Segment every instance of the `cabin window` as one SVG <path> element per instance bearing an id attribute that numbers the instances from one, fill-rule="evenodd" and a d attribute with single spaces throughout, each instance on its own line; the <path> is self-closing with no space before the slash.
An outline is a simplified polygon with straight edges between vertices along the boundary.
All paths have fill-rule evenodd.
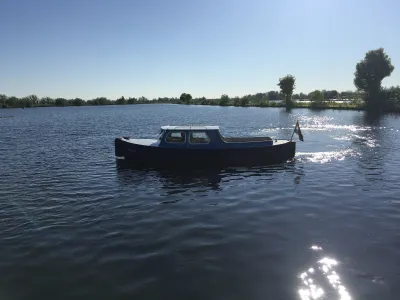
<path id="1" fill-rule="evenodd" d="M 207 144 L 211 141 L 210 140 L 206 132 L 191 132 L 189 142 L 192 144 Z"/>
<path id="2" fill-rule="evenodd" d="M 173 143 L 184 143 L 186 139 L 186 137 L 185 132 L 181 131 L 183 132 L 170 132 L 168 133 L 166 138 L 166 142 Z"/>

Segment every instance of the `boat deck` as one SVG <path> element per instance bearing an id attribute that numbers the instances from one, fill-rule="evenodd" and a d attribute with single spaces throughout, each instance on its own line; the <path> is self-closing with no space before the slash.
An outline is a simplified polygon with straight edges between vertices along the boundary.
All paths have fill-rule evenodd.
<path id="1" fill-rule="evenodd" d="M 223 138 L 223 140 L 227 143 L 245 143 L 252 142 L 273 141 L 273 145 L 280 145 L 289 142 L 288 140 L 272 140 L 271 138 L 267 137 L 252 137 L 246 138 Z M 128 139 L 124 138 L 123 140 L 130 143 L 145 146 L 151 146 L 158 147 L 160 142 L 156 139 L 134 139 L 130 138 Z"/>

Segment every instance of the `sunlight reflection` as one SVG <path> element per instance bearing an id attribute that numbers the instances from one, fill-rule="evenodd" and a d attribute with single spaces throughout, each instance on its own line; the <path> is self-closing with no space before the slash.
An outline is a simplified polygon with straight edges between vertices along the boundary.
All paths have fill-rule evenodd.
<path id="1" fill-rule="evenodd" d="M 327 132 L 334 130 L 344 130 L 352 132 L 364 131 L 368 131 L 372 128 L 367 126 L 347 125 L 323 124 L 300 124 L 302 132 L 303 131 L 329 131 Z M 290 130 L 294 128 L 294 126 L 292 127 L 278 127 L 264 128 L 259 131 L 263 132 L 272 132 L 280 130 Z"/>
<path id="2" fill-rule="evenodd" d="M 311 249 L 317 251 L 322 250 L 322 247 L 316 246 L 318 245 L 315 245 L 311 246 Z"/>
<path id="3" fill-rule="evenodd" d="M 380 145 L 377 140 L 370 137 L 365 137 L 355 134 L 349 134 L 345 136 L 335 137 L 334 138 L 335 140 L 344 141 L 351 141 L 355 140 L 360 143 L 366 145 L 366 146 L 371 148 L 380 147 Z"/>
<path id="4" fill-rule="evenodd" d="M 323 296 L 330 295 L 329 299 L 346 300 L 351 300 L 350 294 L 342 282 L 340 276 L 337 271 L 338 261 L 330 257 L 324 256 L 316 262 L 316 266 L 310 267 L 307 271 L 303 272 L 299 275 L 300 283 L 298 291 L 301 300 L 323 299 L 327 299 Z M 315 251 L 322 251 L 321 247 L 314 245 L 310 248 Z"/>
<path id="5" fill-rule="evenodd" d="M 351 149 L 346 149 L 344 150 L 335 151 L 313 152 L 300 152 L 296 153 L 296 157 L 297 157 L 301 160 L 307 161 L 315 163 L 326 163 L 332 161 L 338 161 L 343 160 L 347 157 L 351 157 L 360 155 L 360 154 Z"/>

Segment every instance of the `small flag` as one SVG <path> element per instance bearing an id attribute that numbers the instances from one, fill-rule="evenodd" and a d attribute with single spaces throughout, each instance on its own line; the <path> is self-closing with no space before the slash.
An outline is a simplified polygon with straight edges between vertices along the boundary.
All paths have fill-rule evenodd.
<path id="1" fill-rule="evenodd" d="M 295 126 L 294 133 L 298 134 L 300 141 L 304 141 L 303 138 L 303 136 L 300 129 L 299 122 L 297 121 Z"/>

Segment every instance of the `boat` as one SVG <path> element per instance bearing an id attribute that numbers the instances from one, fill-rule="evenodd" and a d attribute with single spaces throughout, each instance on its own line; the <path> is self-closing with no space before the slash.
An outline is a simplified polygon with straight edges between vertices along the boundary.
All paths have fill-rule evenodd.
<path id="1" fill-rule="evenodd" d="M 219 126 L 161 126 L 157 139 L 145 139 L 126 137 L 128 136 L 115 138 L 115 155 L 117 159 L 124 159 L 124 161 L 142 167 L 168 167 L 195 166 L 204 167 L 227 166 L 260 165 L 266 165 L 279 163 L 288 161 L 294 159 L 296 147 L 296 142 L 292 140 L 293 134 L 298 133 L 301 140 L 303 140 L 300 129 L 297 121 L 295 129 L 290 140 L 284 139 L 273 139 L 270 137 L 224 137 L 220 132 Z"/>

